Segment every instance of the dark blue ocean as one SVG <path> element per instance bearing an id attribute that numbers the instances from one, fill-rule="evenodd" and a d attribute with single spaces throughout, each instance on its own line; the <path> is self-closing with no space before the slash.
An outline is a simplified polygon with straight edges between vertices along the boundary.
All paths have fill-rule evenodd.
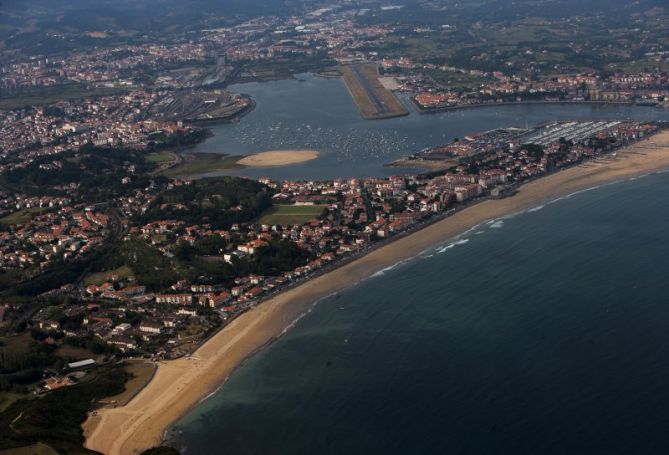
<path id="1" fill-rule="evenodd" d="M 170 442 L 192 454 L 422 454 L 669 454 L 669 174 L 658 174 L 590 190 L 478 227 L 337 295 L 323 300 L 288 333 L 240 367 L 221 390 L 181 420 L 171 432 Z"/>

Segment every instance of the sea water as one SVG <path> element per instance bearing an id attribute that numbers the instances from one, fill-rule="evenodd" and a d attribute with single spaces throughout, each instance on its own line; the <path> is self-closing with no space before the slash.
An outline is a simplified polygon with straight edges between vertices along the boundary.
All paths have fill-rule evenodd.
<path id="1" fill-rule="evenodd" d="M 237 369 L 222 389 L 179 421 L 171 431 L 169 442 L 192 454 L 632 454 L 669 453 L 669 241 L 669 174 L 657 174 L 575 194 L 515 215 L 485 223 L 414 258 L 319 303 L 285 335 Z"/>

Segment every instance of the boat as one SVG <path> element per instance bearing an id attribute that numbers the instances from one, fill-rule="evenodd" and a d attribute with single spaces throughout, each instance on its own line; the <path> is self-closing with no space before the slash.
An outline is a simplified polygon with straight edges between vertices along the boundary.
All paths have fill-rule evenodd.
<path id="1" fill-rule="evenodd" d="M 654 100 L 644 100 L 634 103 L 638 106 L 649 107 L 655 107 L 660 103 Z"/>

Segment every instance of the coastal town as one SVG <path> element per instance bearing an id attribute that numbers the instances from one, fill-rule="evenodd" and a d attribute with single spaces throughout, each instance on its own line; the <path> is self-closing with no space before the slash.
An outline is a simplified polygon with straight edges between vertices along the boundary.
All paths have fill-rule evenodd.
<path id="1" fill-rule="evenodd" d="M 555 122 L 527 130 L 518 128 L 500 129 L 478 134 L 418 153 L 412 160 L 442 164 L 443 170 L 384 178 L 343 179 L 328 181 L 275 181 L 261 178 L 250 190 L 253 198 L 262 198 L 261 211 L 251 213 L 244 222 L 233 222 L 250 207 L 217 202 L 229 190 L 227 182 L 209 187 L 200 182 L 172 179 L 131 191 L 114 206 L 92 205 L 73 198 L 12 194 L 2 200 L 3 208 L 12 213 L 3 219 L 1 268 L 27 281 L 55 268 L 87 261 L 101 251 L 114 248 L 114 268 L 89 266 L 74 279 L 34 296 L 39 305 L 18 300 L 3 306 L 5 321 L 30 316 L 26 322 L 36 330 L 38 339 L 49 339 L 53 346 L 93 339 L 120 355 L 173 358 L 191 353 L 208 335 L 273 294 L 368 251 L 373 247 L 483 199 L 511 197 L 519 185 L 546 174 L 604 156 L 655 133 L 664 123 L 615 122 Z M 208 215 L 207 206 L 231 214 L 232 218 L 220 219 Z M 210 222 L 193 222 L 190 213 L 199 209 Z M 181 193 L 205 195 L 201 200 L 177 197 Z M 58 159 L 50 164 L 59 168 Z"/>

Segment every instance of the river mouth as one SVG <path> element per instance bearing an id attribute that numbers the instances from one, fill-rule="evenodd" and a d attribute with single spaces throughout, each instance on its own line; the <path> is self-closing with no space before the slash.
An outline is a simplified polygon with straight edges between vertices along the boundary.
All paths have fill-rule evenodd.
<path id="1" fill-rule="evenodd" d="M 400 158 L 417 152 L 424 148 L 444 144 L 467 135 L 497 128 L 534 126 L 543 122 L 566 120 L 669 120 L 669 110 L 629 105 L 531 105 L 495 106 L 431 114 L 421 114 L 408 104 L 407 94 L 399 94 L 411 114 L 403 117 L 381 120 L 363 120 L 341 79 L 327 79 L 308 74 L 298 76 L 304 83 L 296 79 L 257 83 L 236 84 L 229 87 L 232 91 L 249 95 L 256 101 L 256 108 L 237 122 L 209 126 L 214 136 L 188 151 L 192 153 L 215 153 L 233 156 L 246 156 L 270 150 L 317 150 L 321 153 L 316 159 L 279 167 L 263 168 L 248 167 L 213 171 L 205 175 L 234 175 L 254 178 L 265 177 L 276 179 L 327 179 L 372 176 L 383 176 L 422 172 L 418 169 L 407 167 L 389 167 L 385 165 Z"/>

